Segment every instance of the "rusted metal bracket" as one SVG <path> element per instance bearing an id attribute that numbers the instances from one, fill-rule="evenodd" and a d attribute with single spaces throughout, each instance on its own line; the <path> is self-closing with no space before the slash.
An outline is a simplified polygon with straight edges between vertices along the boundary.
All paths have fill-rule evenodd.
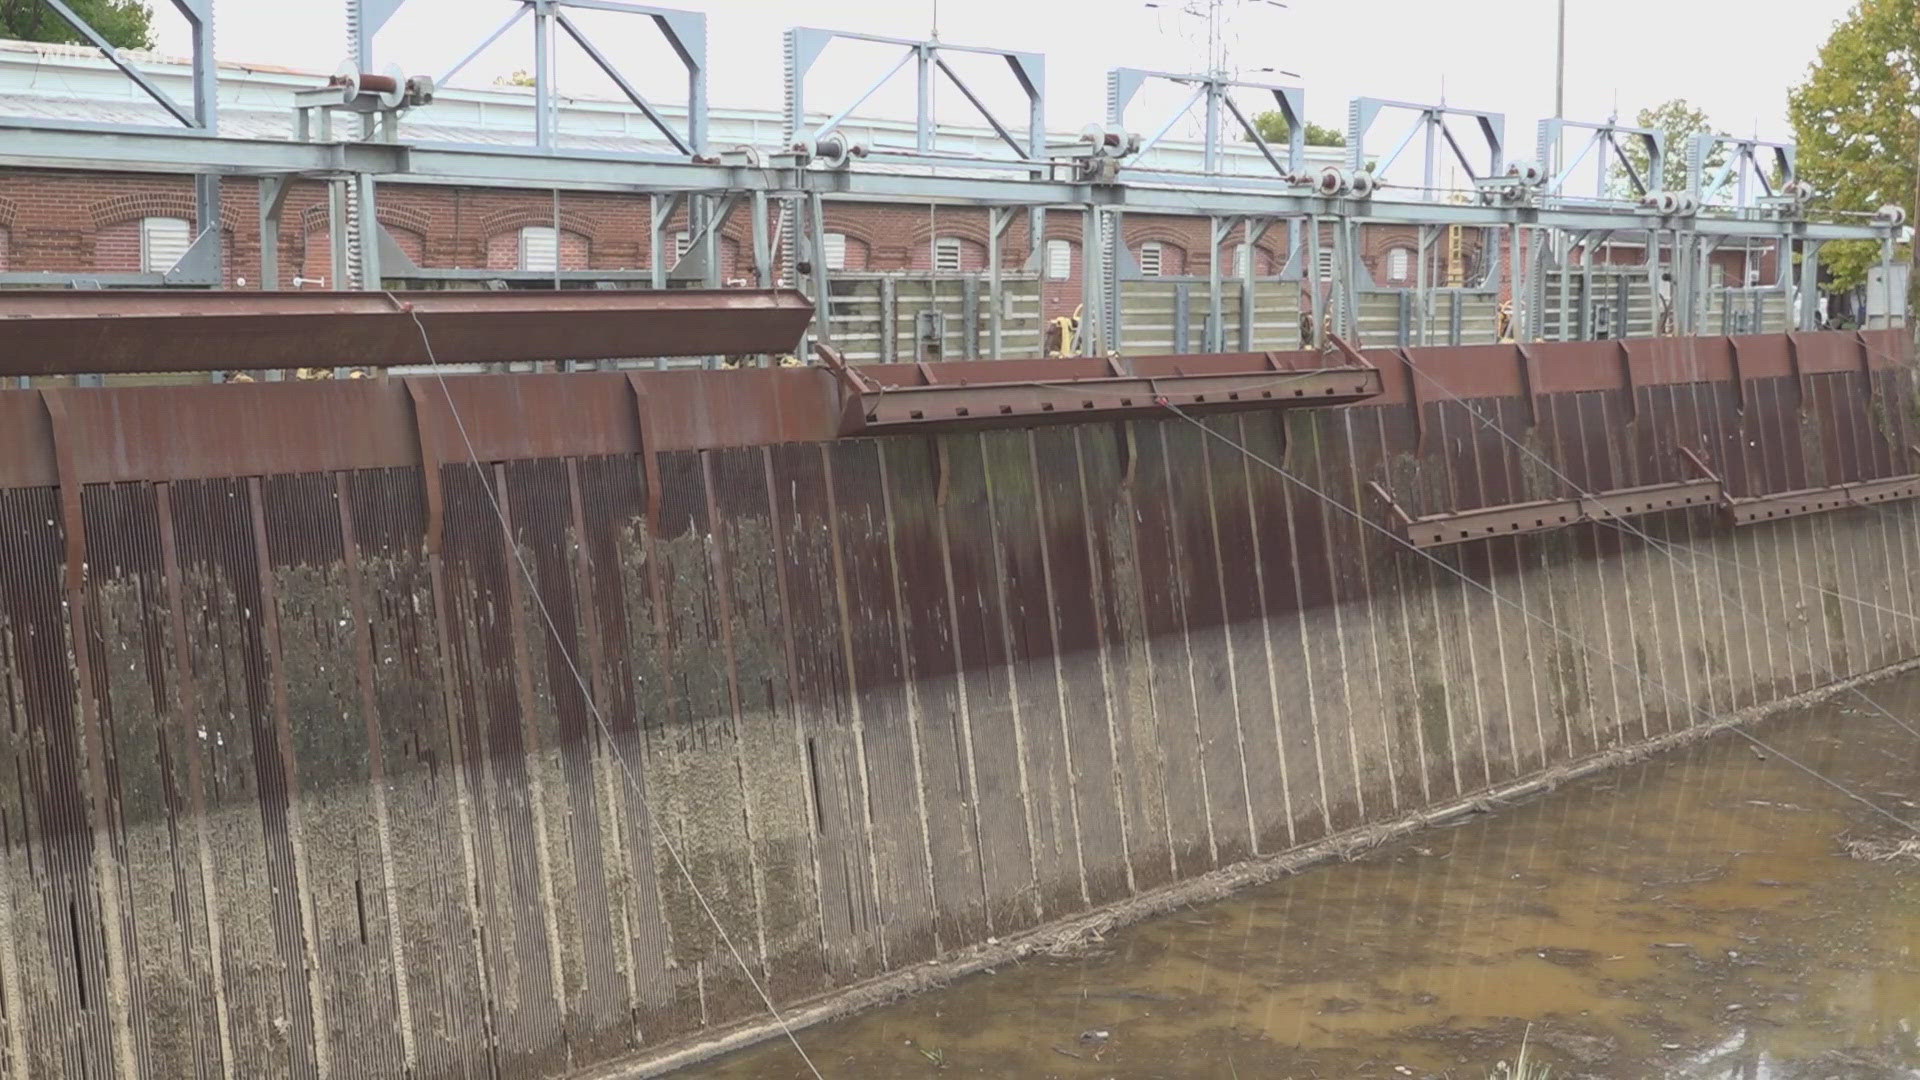
<path id="1" fill-rule="evenodd" d="M 1629 422 L 1637 423 L 1640 417 L 1636 383 L 1634 377 L 1632 353 L 1627 339 L 1620 339 L 1617 343 L 1622 375 L 1622 380 L 1628 403 Z"/>
<path id="2" fill-rule="evenodd" d="M 635 415 L 639 433 L 640 454 L 645 480 L 645 512 L 649 531 L 657 535 L 661 518 L 662 484 L 658 458 L 658 435 L 651 403 L 642 381 L 637 373 L 629 373 L 627 380 L 634 399 Z"/>
<path id="3" fill-rule="evenodd" d="M 65 583 L 73 603 L 83 591 L 87 559 L 82 498 L 83 485 L 77 471 L 73 434 L 65 396 L 60 390 L 41 390 L 40 394 L 49 419 L 58 483 L 65 547 L 66 572 Z M 76 651 L 84 651 L 85 644 L 77 636 L 73 644 Z"/>
<path id="4" fill-rule="evenodd" d="M 1863 396 L 1870 405 L 1877 399 L 1877 386 L 1873 375 L 1872 358 L 1873 352 L 1862 331 L 1855 331 L 1852 336 L 1857 349 Z"/>
<path id="5" fill-rule="evenodd" d="M 438 556 L 442 550 L 445 510 L 441 461 L 438 454 L 438 440 L 430 428 L 427 386 L 422 380 L 415 378 L 402 379 L 408 394 L 414 417 L 426 507 L 426 518 L 424 542 L 429 556 Z"/>
<path id="6" fill-rule="evenodd" d="M 1711 480 L 1717 483 L 1722 482 L 1718 474 L 1697 454 L 1690 448 L 1682 446 L 1677 448 L 1678 454 L 1693 466 L 1701 478 Z"/>
<path id="7" fill-rule="evenodd" d="M 1551 531 L 1581 523 L 1620 520 L 1642 515 L 1719 504 L 1723 499 L 1723 486 L 1717 478 L 1613 490 L 1589 496 L 1504 505 L 1414 518 L 1407 516 L 1376 483 L 1375 490 L 1387 500 L 1400 522 L 1401 535 L 1414 547 L 1425 549 L 1496 537 Z"/>
<path id="8" fill-rule="evenodd" d="M 1330 333 L 1327 338 L 1329 350 L 1337 352 L 1345 358 L 1350 366 L 1365 368 L 1369 368 L 1373 366 L 1355 347 L 1339 335 Z M 1272 353 L 1265 354 L 1272 364 Z"/>
<path id="9" fill-rule="evenodd" d="M 1541 420 L 1540 405 L 1540 378 L 1537 358 L 1525 343 L 1516 343 L 1515 347 L 1518 357 L 1522 386 L 1528 402 L 1530 419 L 1529 426 L 1538 428 Z"/>
<path id="10" fill-rule="evenodd" d="M 1423 399 L 1420 389 L 1421 379 L 1414 361 L 1408 349 L 1401 347 L 1394 350 L 1401 362 L 1406 375 L 1407 398 L 1414 424 L 1416 443 L 1415 452 L 1425 452 L 1427 445 L 1427 435 Z"/>
<path id="11" fill-rule="evenodd" d="M 1902 476 L 1854 482 L 1827 487 L 1801 490 L 1727 501 L 1726 508 L 1730 520 L 1737 526 L 1910 499 L 1920 497 L 1920 473 Z"/>
<path id="12" fill-rule="evenodd" d="M 1728 345 L 1733 386 L 1737 411 L 1743 416 L 1746 411 L 1747 401 L 1739 341 L 1736 337 L 1729 335 L 1725 339 Z"/>
<path id="13" fill-rule="evenodd" d="M 849 436 L 1024 426 L 1050 422 L 1082 422 L 1163 415 L 1168 408 L 1203 413 L 1269 408 L 1341 405 L 1369 399 L 1383 392 L 1382 374 L 1371 365 L 1276 370 L 1271 354 L 1250 354 L 1136 358 L 1129 373 L 1112 361 L 986 361 L 855 369 L 829 350 L 820 350 L 821 359 L 840 383 L 843 403 L 840 435 Z"/>
<path id="14" fill-rule="evenodd" d="M 1414 524 L 1416 520 L 1403 509 L 1382 484 L 1377 481 L 1368 481 L 1368 487 L 1386 506 L 1395 526 L 1404 529 Z"/>
<path id="15" fill-rule="evenodd" d="M 309 367 L 418 365 L 439 361 L 477 363 L 697 355 L 750 355 L 791 351 L 813 317 L 813 305 L 796 291 L 723 289 L 686 291 L 414 292 L 398 294 L 337 292 L 19 291 L 0 293 L 0 376 L 229 370 L 267 370 Z"/>
<path id="16" fill-rule="evenodd" d="M 1791 374 L 1795 381 L 1797 393 L 1797 408 L 1802 414 L 1806 413 L 1810 398 L 1809 382 L 1803 367 L 1798 337 L 1795 333 L 1790 332 L 1786 334 L 1787 346 L 1787 354 Z"/>

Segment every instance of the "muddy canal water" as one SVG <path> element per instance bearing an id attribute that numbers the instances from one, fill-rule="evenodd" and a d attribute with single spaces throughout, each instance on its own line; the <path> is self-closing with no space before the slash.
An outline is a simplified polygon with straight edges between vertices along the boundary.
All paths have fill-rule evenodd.
<path id="1" fill-rule="evenodd" d="M 1530 1058 L 1551 1065 L 1553 1078 L 1920 1078 L 1920 857 L 1872 861 L 1847 854 L 1848 842 L 1886 845 L 1916 836 L 1784 760 L 1790 756 L 1904 819 L 1920 821 L 1920 739 L 1846 692 L 1823 704 L 1782 714 L 1748 730 L 1779 752 L 1764 754 L 1733 733 L 1375 849 L 1351 862 L 1326 864 L 1209 906 L 1182 910 L 1117 932 L 1084 956 L 1033 959 L 963 980 L 938 992 L 799 1033 L 826 1080 L 960 1076 L 1102 1078 L 1484 1078 L 1528 1041 Z M 687 1074 L 728 1078 L 809 1076 L 789 1045 L 772 1042 Z M 1920 731 L 1920 673 L 1866 687 L 1875 702 Z"/>

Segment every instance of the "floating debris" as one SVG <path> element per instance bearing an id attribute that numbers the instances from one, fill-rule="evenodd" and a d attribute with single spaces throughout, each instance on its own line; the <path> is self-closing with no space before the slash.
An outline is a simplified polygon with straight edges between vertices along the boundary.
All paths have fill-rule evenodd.
<path id="1" fill-rule="evenodd" d="M 1901 840 L 1867 838 L 1847 838 L 1842 840 L 1842 849 L 1852 858 L 1875 862 L 1887 862 L 1897 860 L 1920 860 L 1920 837 Z"/>

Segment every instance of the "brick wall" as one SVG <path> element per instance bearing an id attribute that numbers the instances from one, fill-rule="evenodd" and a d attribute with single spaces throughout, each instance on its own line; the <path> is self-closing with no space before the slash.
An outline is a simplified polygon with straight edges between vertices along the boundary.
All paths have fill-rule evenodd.
<path id="1" fill-rule="evenodd" d="M 562 268 L 637 271 L 651 267 L 649 198 L 624 194 L 532 191 L 400 184 L 382 185 L 378 217 L 407 255 L 424 268 L 517 268 L 522 227 L 560 225 Z M 154 215 L 194 219 L 192 180 L 185 177 L 59 173 L 0 173 L 0 269 L 83 273 L 139 270 L 139 221 Z M 981 272 L 987 265 L 989 214 L 984 208 L 846 203 L 826 206 L 825 230 L 845 235 L 847 270 L 929 270 L 937 241 L 948 238 L 959 243 L 962 272 Z M 303 181 L 289 190 L 281 226 L 282 288 L 296 275 L 333 285 L 326 187 Z M 1135 214 L 1125 216 L 1125 242 L 1137 258 L 1142 244 L 1159 243 L 1163 275 L 1207 275 L 1209 224 L 1205 218 Z M 222 220 L 227 284 L 260 282 L 257 186 L 231 179 L 223 185 Z M 1085 265 L 1081 247 L 1082 219 L 1076 211 L 1047 214 L 1045 239 L 1065 242 L 1071 255 L 1067 278 L 1043 280 L 1043 297 L 1048 316 L 1071 313 L 1079 306 Z M 1359 230 L 1360 259 L 1379 285 L 1387 286 L 1393 249 L 1409 251 L 1408 285 L 1416 274 L 1419 233 L 1414 226 L 1372 225 Z M 747 283 L 754 279 L 749 213 L 736 211 L 721 237 L 721 280 Z M 1029 216 L 1017 213 L 1001 239 L 1002 266 L 1010 271 L 1028 268 Z M 1275 274 L 1284 266 L 1289 233 L 1284 223 L 1271 226 L 1255 247 L 1259 274 Z M 1436 228 L 1428 252 L 1428 281 L 1446 279 L 1447 232 Z M 1749 257 L 1738 249 L 1715 254 L 1730 283 L 1740 282 Z M 1467 228 L 1461 238 L 1468 264 L 1479 271 L 1486 232 Z M 1763 281 L 1772 281 L 1777 257 L 1769 250 L 1752 256 Z M 1238 233 L 1222 245 L 1223 274 L 1234 273 Z M 688 229 L 684 210 L 667 222 L 667 236 Z M 1032 270 L 1045 274 L 1044 251 Z M 1332 244 L 1331 227 L 1322 229 L 1323 244 Z M 1637 262 L 1638 252 L 1613 257 Z"/>

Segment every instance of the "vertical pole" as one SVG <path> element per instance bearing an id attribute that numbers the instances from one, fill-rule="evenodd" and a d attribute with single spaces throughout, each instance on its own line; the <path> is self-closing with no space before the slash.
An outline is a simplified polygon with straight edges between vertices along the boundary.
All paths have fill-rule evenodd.
<path id="1" fill-rule="evenodd" d="M 1309 215 L 1307 219 L 1307 264 L 1303 279 L 1308 283 L 1310 299 L 1309 306 L 1312 316 L 1312 336 L 1311 347 L 1316 350 L 1325 348 L 1327 330 L 1326 323 L 1327 305 L 1320 274 L 1321 253 L 1320 219 L 1318 215 Z"/>
<path id="2" fill-rule="evenodd" d="M 1416 326 L 1410 340 L 1417 346 L 1425 346 L 1431 317 L 1429 283 L 1429 248 L 1433 238 L 1433 227 L 1423 224 L 1417 227 L 1416 237 L 1415 298 Z"/>
<path id="3" fill-rule="evenodd" d="M 1249 217 L 1244 220 L 1242 245 L 1241 249 L 1243 264 L 1240 274 L 1241 298 L 1241 312 L 1240 316 L 1241 336 L 1240 347 L 1242 351 L 1254 351 L 1255 331 L 1256 270 L 1257 250 L 1255 245 L 1266 229 L 1268 223 L 1261 223 L 1257 229 L 1255 218 Z"/>
<path id="4" fill-rule="evenodd" d="M 921 154 L 933 151 L 933 78 L 935 69 L 932 62 L 933 50 L 927 43 L 915 46 L 917 69 L 917 99 L 916 148 Z"/>
<path id="5" fill-rule="evenodd" d="M 1088 203 L 1083 210 L 1082 263 L 1082 300 L 1080 325 L 1081 355 L 1098 356 L 1103 354 L 1102 295 L 1104 290 L 1105 260 L 1102 256 L 1102 243 L 1097 206 Z"/>
<path id="6" fill-rule="evenodd" d="M 261 257 L 261 290 L 274 291 L 280 288 L 279 246 L 281 217 L 287 180 L 282 177 L 268 176 L 260 178 L 258 186 L 258 213 Z"/>
<path id="7" fill-rule="evenodd" d="M 218 131 L 219 78 L 214 35 L 214 9 L 211 0 L 195 0 L 182 8 L 190 20 L 193 55 L 193 80 L 194 114 L 197 127 L 210 133 Z M 198 175 L 195 180 L 196 229 L 201 235 L 212 229 L 218 241 L 221 218 L 221 178 L 217 175 Z M 216 242 L 215 253 L 220 280 L 225 281 L 224 246 Z"/>
<path id="8" fill-rule="evenodd" d="M 376 180 L 371 174 L 359 174 L 351 181 L 356 185 L 357 204 L 353 209 L 357 216 L 359 245 L 356 287 L 365 290 L 377 290 L 383 287 L 378 240 L 380 227 L 377 219 Z M 556 266 L 558 257 L 557 248 L 558 241 L 556 232 Z"/>
<path id="9" fill-rule="evenodd" d="M 551 10 L 549 0 L 532 0 L 533 4 L 535 68 L 536 146 L 540 151 L 551 151 L 553 136 L 551 121 L 551 39 Z"/>
<path id="10" fill-rule="evenodd" d="M 1564 119 L 1564 100 L 1566 49 L 1566 0 L 1558 0 L 1555 102 L 1555 119 Z M 1560 163 L 1556 161 L 1550 164 L 1556 169 Z"/>
<path id="11" fill-rule="evenodd" d="M 1216 353 L 1224 351 L 1224 309 L 1222 293 L 1224 284 L 1221 270 L 1222 234 L 1232 229 L 1233 220 L 1211 216 L 1208 220 L 1209 232 L 1209 250 L 1208 319 L 1206 333 L 1206 351 Z"/>
<path id="12" fill-rule="evenodd" d="M 990 359 L 1001 359 L 1003 350 L 1003 317 L 1005 304 L 1003 273 L 1004 246 L 1003 240 L 1015 214 L 1014 208 L 990 208 L 989 224 L 988 355 Z"/>
<path id="13" fill-rule="evenodd" d="M 1797 316 L 1797 328 L 1803 331 L 1818 330 L 1818 274 L 1820 243 L 1816 241 L 1802 241 L 1802 259 L 1799 271 L 1800 292 Z"/>
<path id="14" fill-rule="evenodd" d="M 752 239 L 757 288 L 768 289 L 774 287 L 774 269 L 772 265 L 772 245 L 769 219 L 770 207 L 768 194 L 763 190 L 755 190 L 752 194 Z"/>
<path id="15" fill-rule="evenodd" d="M 350 275 L 348 184 L 352 181 L 348 179 L 337 179 L 329 182 L 329 233 L 331 252 L 331 284 L 334 291 L 345 291 L 352 287 L 349 281 Z"/>
<path id="16" fill-rule="evenodd" d="M 1209 79 L 1206 89 L 1204 118 L 1205 128 L 1203 154 L 1203 170 L 1209 174 L 1217 173 L 1219 166 L 1219 147 L 1221 100 L 1222 87 L 1217 76 Z"/>
<path id="17" fill-rule="evenodd" d="M 807 203 L 808 219 L 809 259 L 812 267 L 815 298 L 815 336 L 818 341 L 831 346 L 833 338 L 830 324 L 831 296 L 830 273 L 824 257 L 824 213 L 822 196 L 816 192 L 809 195 Z"/>

